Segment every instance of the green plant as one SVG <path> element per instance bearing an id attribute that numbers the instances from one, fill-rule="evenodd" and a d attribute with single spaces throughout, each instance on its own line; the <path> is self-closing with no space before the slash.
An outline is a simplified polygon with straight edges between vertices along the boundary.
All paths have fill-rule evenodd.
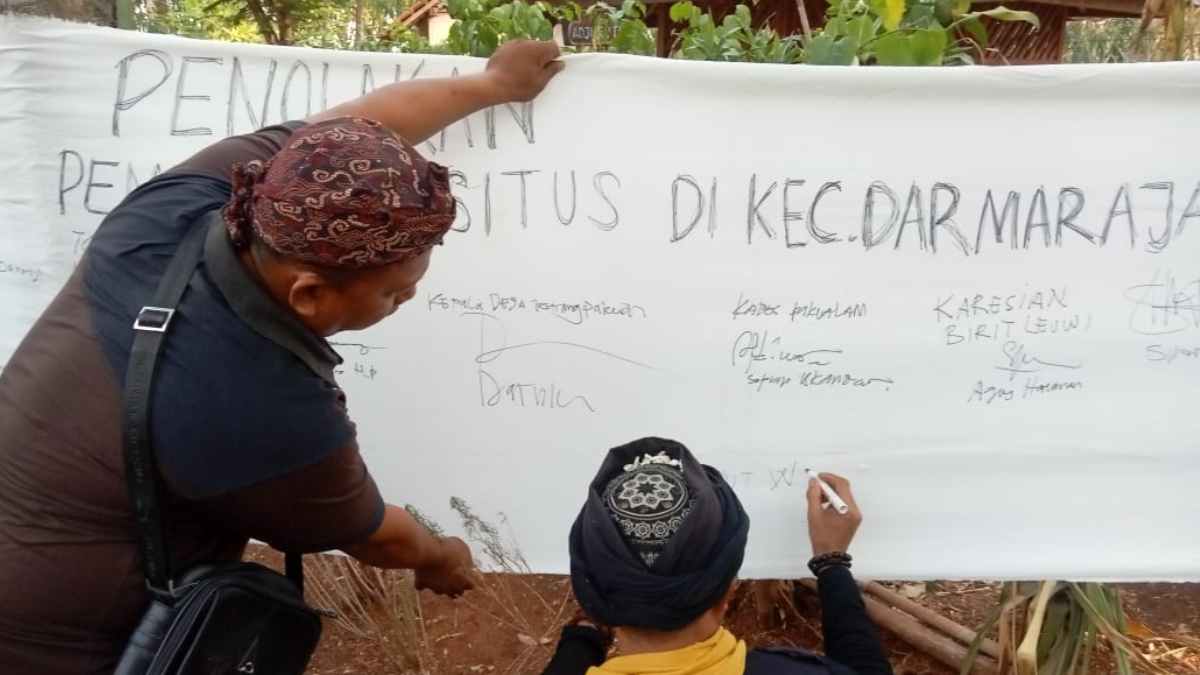
<path id="1" fill-rule="evenodd" d="M 547 6 L 547 10 L 550 16 L 557 22 L 568 22 L 577 20 L 585 14 L 583 8 L 576 2 L 569 0 L 565 2 L 559 2 Z"/>
<path id="2" fill-rule="evenodd" d="M 644 21 L 646 6 L 641 0 L 625 0 L 619 8 L 600 1 L 587 9 L 586 14 L 593 18 L 593 45 L 597 50 L 640 55 L 652 55 L 656 52 L 654 38 Z"/>
<path id="3" fill-rule="evenodd" d="M 1131 675 L 1133 663 L 1143 672 L 1166 674 L 1165 670 L 1145 657 L 1127 636 L 1125 615 L 1117 590 L 1105 584 L 1046 581 L 1039 583 L 1007 583 L 1003 585 L 999 600 L 981 629 L 960 670 L 960 675 L 966 675 L 973 670 L 983 636 L 998 626 L 1001 652 L 1000 674 L 1009 675 L 1089 675 L 1098 659 L 1097 650 L 1102 643 L 1108 646 L 1118 675 Z"/>
<path id="4" fill-rule="evenodd" d="M 709 12 L 702 12 L 689 0 L 684 0 L 673 5 L 670 10 L 670 17 L 673 22 L 687 24 L 677 37 L 675 57 L 694 60 L 758 62 L 763 63 L 799 63 L 803 54 L 797 36 L 781 38 L 768 26 L 757 30 L 753 28 L 750 8 L 741 3 L 718 24 Z"/>
<path id="5" fill-rule="evenodd" d="M 983 17 L 1001 21 L 1023 21 L 1038 27 L 1038 17 L 1030 12 L 1012 10 L 1002 6 L 983 11 L 971 12 L 969 0 L 839 0 L 828 9 L 826 23 L 805 46 L 805 62 L 818 65 L 843 65 L 866 64 L 919 66 L 965 64 L 973 63 L 986 52 L 988 39 Z"/>
<path id="6" fill-rule="evenodd" d="M 499 2 L 495 0 L 447 0 L 447 9 L 454 21 L 449 32 L 447 47 L 450 52 L 483 57 L 490 56 L 502 42 L 514 39 L 531 39 L 548 40 L 552 38 L 552 24 L 547 15 L 552 15 L 548 5 L 542 2 L 527 3 L 522 0 Z"/>

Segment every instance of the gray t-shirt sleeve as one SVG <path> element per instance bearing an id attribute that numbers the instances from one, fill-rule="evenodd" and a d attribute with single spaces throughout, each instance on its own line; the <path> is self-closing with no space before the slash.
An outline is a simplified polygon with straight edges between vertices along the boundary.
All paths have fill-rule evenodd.
<path id="1" fill-rule="evenodd" d="M 362 542 L 377 530 L 384 520 L 385 504 L 356 447 L 350 446 L 337 451 L 321 461 L 279 477 L 198 502 L 200 509 L 227 529 L 243 536 L 265 542 L 279 550 L 304 553 L 337 549 Z"/>
<path id="2" fill-rule="evenodd" d="M 252 133 L 225 138 L 206 147 L 174 167 L 169 172 L 207 175 L 231 182 L 232 168 L 235 164 L 257 160 L 266 161 L 273 157 L 289 140 L 293 132 L 307 124 L 302 121 L 290 121 L 264 128 Z"/>

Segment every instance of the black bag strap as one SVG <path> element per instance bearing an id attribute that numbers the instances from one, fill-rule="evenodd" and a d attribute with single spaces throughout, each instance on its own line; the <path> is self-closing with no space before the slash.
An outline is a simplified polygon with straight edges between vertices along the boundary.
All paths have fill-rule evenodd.
<path id="1" fill-rule="evenodd" d="M 199 263 L 210 219 L 201 217 L 185 236 L 168 265 L 150 304 L 140 310 L 133 325 L 135 333 L 125 377 L 122 428 L 127 488 L 138 526 L 140 553 L 148 590 L 165 599 L 173 599 L 174 591 L 162 498 L 163 491 L 160 481 L 150 435 L 149 420 L 153 379 L 162 344 L 180 301 Z M 287 575 L 302 592 L 304 586 L 301 554 L 287 553 L 285 560 Z"/>

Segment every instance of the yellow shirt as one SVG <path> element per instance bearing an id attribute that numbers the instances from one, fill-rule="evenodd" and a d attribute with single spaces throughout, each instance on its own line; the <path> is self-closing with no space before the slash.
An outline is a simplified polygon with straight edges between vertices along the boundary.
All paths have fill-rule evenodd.
<path id="1" fill-rule="evenodd" d="M 678 650 L 612 657 L 599 666 L 588 669 L 587 675 L 744 675 L 747 650 L 745 642 L 739 640 L 725 628 L 720 628 L 710 638 Z"/>

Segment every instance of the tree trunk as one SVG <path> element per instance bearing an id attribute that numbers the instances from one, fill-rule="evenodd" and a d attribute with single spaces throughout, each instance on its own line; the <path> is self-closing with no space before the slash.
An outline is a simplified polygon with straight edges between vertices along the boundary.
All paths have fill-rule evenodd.
<path id="1" fill-rule="evenodd" d="M 278 44 L 278 36 L 263 4 L 262 0 L 246 0 L 246 6 L 252 16 L 261 35 L 266 43 L 271 44 Z"/>
<path id="2" fill-rule="evenodd" d="M 361 47 L 362 35 L 363 30 L 364 0 L 355 0 L 354 17 L 354 25 L 353 48 L 358 51 Z"/>
<path id="3" fill-rule="evenodd" d="M 292 41 L 293 23 L 294 19 L 290 12 L 290 8 L 288 5 L 288 0 L 281 0 L 276 4 L 277 12 L 277 34 L 278 40 L 275 44 L 284 45 L 290 45 Z"/>

